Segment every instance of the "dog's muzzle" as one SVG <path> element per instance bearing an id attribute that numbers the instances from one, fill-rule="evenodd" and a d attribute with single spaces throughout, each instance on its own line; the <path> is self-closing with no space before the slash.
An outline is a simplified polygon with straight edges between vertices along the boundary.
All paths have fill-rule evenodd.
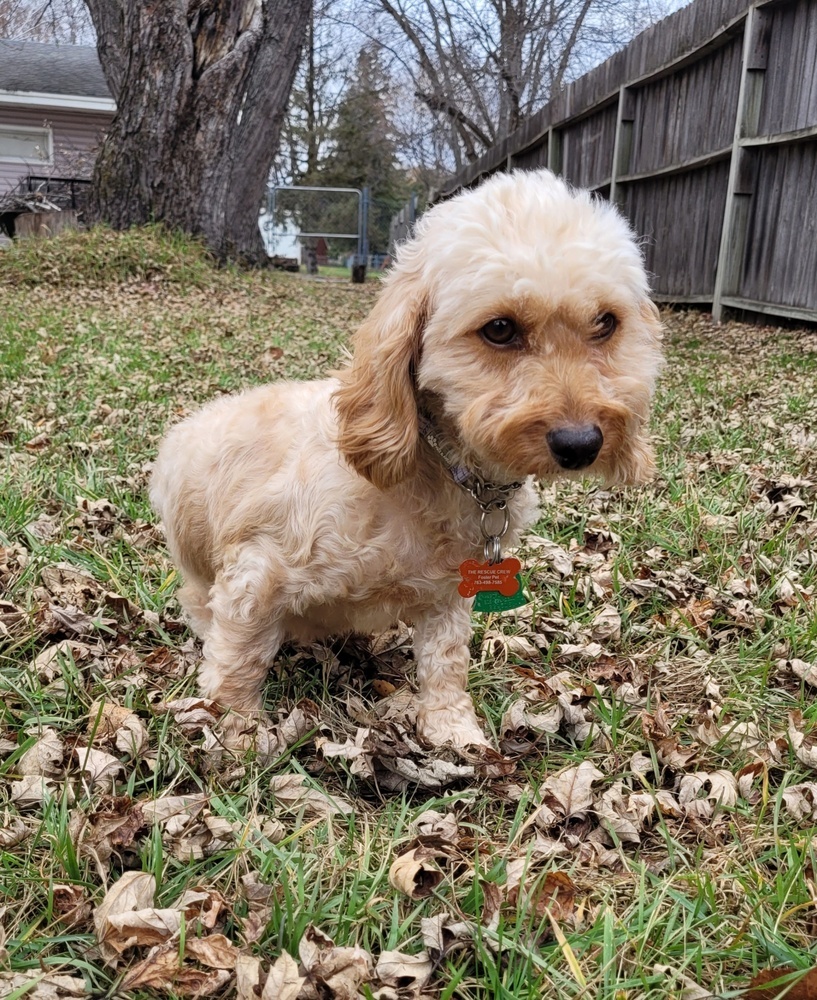
<path id="1" fill-rule="evenodd" d="M 603 435 L 600 428 L 592 423 L 583 425 L 562 427 L 547 432 L 547 441 L 551 451 L 558 464 L 564 469 L 575 470 L 590 466 L 595 460 L 603 444 Z"/>

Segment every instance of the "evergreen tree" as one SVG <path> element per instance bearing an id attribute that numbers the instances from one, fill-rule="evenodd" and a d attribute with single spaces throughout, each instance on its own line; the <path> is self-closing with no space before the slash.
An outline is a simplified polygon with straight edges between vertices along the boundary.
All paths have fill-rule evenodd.
<path id="1" fill-rule="evenodd" d="M 379 46 L 371 44 L 364 47 L 359 54 L 356 68 L 338 108 L 337 119 L 331 134 L 331 151 L 320 166 L 311 182 L 316 184 L 371 189 L 371 202 L 369 224 L 370 251 L 384 253 L 388 251 L 389 221 L 406 201 L 411 189 L 405 170 L 398 162 L 396 139 L 390 112 L 390 79 L 383 66 Z"/>

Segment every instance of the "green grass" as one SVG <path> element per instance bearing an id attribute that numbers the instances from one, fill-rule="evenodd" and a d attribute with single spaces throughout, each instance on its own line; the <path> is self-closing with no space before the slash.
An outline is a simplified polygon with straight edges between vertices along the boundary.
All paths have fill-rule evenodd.
<path id="1" fill-rule="evenodd" d="M 211 396 L 271 378 L 313 378 L 341 360 L 349 335 L 371 306 L 376 288 L 214 268 L 200 247 L 152 228 L 142 233 L 73 235 L 16 245 L 0 256 L 0 955 L 17 979 L 0 980 L 0 995 L 26 996 L 43 970 L 82 978 L 91 996 L 119 996 L 121 978 L 148 955 L 148 946 L 132 948 L 114 969 L 96 954 L 93 912 L 124 872 L 147 871 L 156 877 L 155 907 L 173 907 L 183 892 L 198 886 L 218 911 L 209 924 L 192 913 L 170 945 L 183 953 L 186 940 L 218 932 L 266 967 L 284 950 L 295 956 L 310 924 L 345 946 L 418 953 L 430 919 L 444 914 L 470 929 L 438 955 L 426 996 L 465 998 L 643 1000 L 689 996 L 692 985 L 727 998 L 764 968 L 809 969 L 815 959 L 814 822 L 791 814 L 788 789 L 815 777 L 789 733 L 789 712 L 800 710 L 806 734 L 817 724 L 813 693 L 785 664 L 793 659 L 816 662 L 817 356 L 813 332 L 712 324 L 700 313 L 667 314 L 668 360 L 653 418 L 661 471 L 651 487 L 611 492 L 588 482 L 545 487 L 538 536 L 560 545 L 572 565 L 564 575 L 534 536 L 522 547 L 532 604 L 516 618 L 475 616 L 471 690 L 510 771 L 392 792 L 341 758 L 322 757 L 315 741 L 354 738 L 357 713 L 378 711 L 377 681 L 400 685 L 411 665 L 403 642 L 375 655 L 356 644 L 284 650 L 266 696 L 276 718 L 307 697 L 316 705 L 310 726 L 275 752 L 237 760 L 210 752 L 207 730 L 178 721 L 163 705 L 194 694 L 198 647 L 184 626 L 173 594 L 177 583 L 146 499 L 149 464 L 167 424 Z M 729 803 L 697 817 L 694 804 L 654 810 L 631 841 L 600 822 L 602 793 L 680 796 L 684 779 L 754 766 L 756 774 Z M 457 843 L 437 859 L 443 877 L 429 895 L 412 900 L 389 882 L 390 865 L 418 837 L 417 816 L 429 809 L 457 816 Z M 545 829 L 538 808 L 560 773 L 586 760 L 599 770 L 590 813 Z M 351 803 L 354 812 L 328 820 L 272 794 L 271 779 L 300 774 L 309 787 Z M 174 826 L 143 821 L 148 803 L 205 793 L 204 819 Z M 532 710 L 570 709 L 554 732 L 502 730 L 505 713 L 524 696 Z M 130 710 L 146 734 L 137 750 L 106 727 L 99 700 Z M 47 780 L 43 800 L 20 798 L 20 785 L 44 736 L 55 749 L 34 768 Z M 563 651 L 592 642 L 601 610 L 618 613 L 621 633 L 603 637 L 598 658 Z M 107 783 L 82 772 L 88 745 L 110 754 L 118 769 Z M 416 764 L 463 761 L 444 752 L 414 755 Z M 571 895 L 551 901 L 554 872 Z M 668 745 L 656 734 L 661 707 Z M 220 995 L 235 995 L 231 971 Z M 561 695 L 544 685 L 561 676 Z M 183 995 L 181 979 L 165 995 Z"/>

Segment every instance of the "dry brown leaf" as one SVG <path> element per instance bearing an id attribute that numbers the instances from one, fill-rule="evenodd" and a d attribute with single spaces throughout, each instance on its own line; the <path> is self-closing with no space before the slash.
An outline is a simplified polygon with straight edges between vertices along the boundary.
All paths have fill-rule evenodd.
<path id="1" fill-rule="evenodd" d="M 705 717 L 695 728 L 695 736 L 698 742 L 705 746 L 714 746 L 723 740 L 724 735 L 713 718 Z"/>
<path id="2" fill-rule="evenodd" d="M 587 642 L 589 643 L 577 644 L 566 643 L 558 645 L 558 655 L 560 659 L 571 661 L 583 659 L 596 659 L 604 653 L 603 647 L 597 642 Z"/>
<path id="3" fill-rule="evenodd" d="M 389 883 L 396 889 L 413 899 L 419 899 L 431 894 L 445 877 L 435 862 L 433 852 L 431 855 L 425 847 L 417 847 L 397 857 L 389 868 Z"/>
<path id="4" fill-rule="evenodd" d="M 235 1000 L 258 1000 L 261 995 L 260 983 L 261 977 L 261 963 L 259 957 L 243 952 L 239 952 L 236 959 L 235 974 Z"/>
<path id="5" fill-rule="evenodd" d="M 622 621 L 619 613 L 616 608 L 608 604 L 601 608 L 595 616 L 591 624 L 591 638 L 596 642 L 616 641 L 620 638 Z"/>
<path id="6" fill-rule="evenodd" d="M 547 836 L 538 830 L 533 845 L 533 850 L 536 855 L 546 859 L 565 856 L 571 854 L 571 848 L 563 841 Z"/>
<path id="7" fill-rule="evenodd" d="M 46 800 L 54 797 L 57 790 L 53 782 L 48 778 L 37 775 L 28 775 L 20 780 L 10 782 L 10 800 L 20 809 L 38 808 Z M 72 794 L 69 801 L 73 801 Z"/>
<path id="8" fill-rule="evenodd" d="M 726 741 L 732 747 L 739 750 L 753 749 L 761 745 L 763 741 L 758 725 L 754 722 L 750 721 L 742 721 L 730 725 L 725 734 Z"/>
<path id="9" fill-rule="evenodd" d="M 561 546 L 549 539 L 533 534 L 527 534 L 524 539 L 524 544 L 547 562 L 560 576 L 567 577 L 573 573 L 573 556 Z"/>
<path id="10" fill-rule="evenodd" d="M 47 646 L 38 654 L 33 663 L 33 668 L 42 682 L 51 683 L 57 676 L 61 675 L 64 661 L 81 663 L 91 655 L 91 647 L 85 643 L 70 639 L 64 639 L 54 644 Z"/>
<path id="11" fill-rule="evenodd" d="M 481 648 L 483 654 L 501 662 L 507 662 L 511 656 L 524 660 L 541 661 L 541 653 L 537 645 L 523 635 L 510 635 L 496 629 L 487 629 L 484 633 Z"/>
<path id="12" fill-rule="evenodd" d="M 17 772 L 24 776 L 37 776 L 54 777 L 62 773 L 62 766 L 65 755 L 65 744 L 55 729 L 45 726 L 40 736 L 32 746 L 22 754 L 16 767 Z"/>
<path id="13" fill-rule="evenodd" d="M 737 772 L 736 776 L 739 795 L 750 804 L 756 804 L 760 799 L 762 794 L 760 790 L 753 788 L 753 784 L 758 777 L 765 774 L 767 769 L 766 764 L 762 761 L 756 761 L 753 763 L 746 765 Z"/>
<path id="14" fill-rule="evenodd" d="M 479 885 L 483 896 L 483 900 L 480 921 L 483 927 L 496 931 L 499 925 L 500 913 L 505 891 L 497 883 L 479 879 Z"/>
<path id="15" fill-rule="evenodd" d="M 166 816 L 163 824 L 165 844 L 179 860 L 187 861 L 199 859 L 229 846 L 234 840 L 233 824 L 224 818 L 212 815 L 207 809 L 198 809 L 199 803 L 190 803 L 189 812 L 183 809 Z"/>
<path id="16" fill-rule="evenodd" d="M 655 792 L 655 800 L 662 815 L 677 819 L 683 816 L 682 810 L 675 796 L 667 790 L 662 789 Z"/>
<path id="17" fill-rule="evenodd" d="M 412 824 L 412 828 L 421 836 L 430 837 L 437 837 L 454 845 L 458 844 L 460 837 L 459 826 L 454 812 L 449 812 L 444 815 L 434 810 L 426 810 L 416 817 Z"/>
<path id="18" fill-rule="evenodd" d="M 800 970 L 796 971 L 791 967 L 783 967 L 762 971 L 751 980 L 748 990 L 743 996 L 743 1000 L 790 1000 L 817 1000 L 817 967 L 804 972 Z"/>
<path id="19" fill-rule="evenodd" d="M 304 809 L 305 814 L 326 819 L 341 815 L 348 815 L 356 811 L 349 801 L 338 795 L 331 796 L 325 792 L 312 788 L 305 784 L 306 780 L 305 776 L 296 774 L 274 776 L 271 780 L 270 787 L 275 798 L 279 804 L 294 810 Z"/>
<path id="20" fill-rule="evenodd" d="M 83 998 L 91 995 L 86 986 L 84 978 L 45 972 L 34 971 L 26 973 L 0 972 L 0 996 L 7 997 L 28 986 L 22 993 L 15 993 L 23 1000 L 70 1000 L 70 998 Z"/>
<path id="21" fill-rule="evenodd" d="M 526 744 L 534 743 L 541 734 L 554 734 L 558 733 L 565 715 L 565 710 L 559 700 L 549 705 L 538 703 L 532 705 L 526 698 L 519 698 L 505 711 L 500 724 L 500 735 L 504 743 L 516 744 L 522 741 Z"/>
<path id="22" fill-rule="evenodd" d="M 423 988 L 429 980 L 434 970 L 434 964 L 426 951 L 411 955 L 398 951 L 384 951 L 379 956 L 375 969 L 375 974 L 380 982 L 388 986 L 398 986 L 403 990 L 416 991 Z"/>
<path id="23" fill-rule="evenodd" d="M 635 774 L 645 776 L 654 772 L 654 768 L 653 761 L 649 755 L 639 751 L 630 758 L 630 770 Z"/>
<path id="24" fill-rule="evenodd" d="M 684 770 L 697 758 L 698 750 L 696 746 L 682 747 L 676 738 L 672 737 L 661 740 L 655 744 L 656 755 L 660 764 L 676 770 Z"/>
<path id="25" fill-rule="evenodd" d="M 185 939 L 185 958 L 190 958 L 210 968 L 234 970 L 239 952 L 235 946 L 222 934 L 216 933 L 199 937 L 189 936 Z"/>
<path id="26" fill-rule="evenodd" d="M 85 924 L 90 917 L 92 910 L 92 904 L 83 887 L 76 885 L 53 884 L 53 906 L 55 919 L 66 928 L 74 928 Z"/>
<path id="27" fill-rule="evenodd" d="M 817 783 L 809 782 L 789 786 L 782 792 L 782 800 L 789 814 L 799 822 L 817 820 Z"/>
<path id="28" fill-rule="evenodd" d="M 584 761 L 579 765 L 565 770 L 547 778 L 540 788 L 542 802 L 533 819 L 537 827 L 546 832 L 568 819 L 579 818 L 591 810 L 593 803 L 592 785 L 605 777 L 590 761 Z"/>
<path id="29" fill-rule="evenodd" d="M 646 824 L 650 823 L 656 808 L 654 796 L 646 792 L 630 793 L 625 798 L 623 784 L 620 780 L 613 786 L 605 791 L 595 806 L 596 813 L 605 828 L 613 832 L 619 841 L 633 843 L 640 843 L 640 835 Z"/>
<path id="30" fill-rule="evenodd" d="M 317 727 L 320 711 L 317 705 L 309 699 L 301 699 L 288 714 L 275 727 L 283 748 L 288 748 L 306 736 Z"/>
<path id="31" fill-rule="evenodd" d="M 117 758 L 106 752 L 90 747 L 76 746 L 73 751 L 83 774 L 92 786 L 99 785 L 112 791 L 118 775 L 125 771 L 124 766 Z"/>
<path id="32" fill-rule="evenodd" d="M 799 659 L 786 660 L 782 659 L 777 662 L 778 669 L 784 670 L 788 668 L 798 677 L 810 686 L 817 687 L 817 664 L 810 663 Z"/>
<path id="33" fill-rule="evenodd" d="M 306 977 L 300 974 L 298 964 L 287 952 L 283 952 L 275 961 L 269 971 L 261 996 L 261 1000 L 297 1000 L 302 988 L 306 981 Z M 253 996 L 250 1000 L 257 1000 Z"/>
<path id="34" fill-rule="evenodd" d="M 191 697 L 160 704 L 155 708 L 157 712 L 169 712 L 173 715 L 175 723 L 185 732 L 191 735 L 198 733 L 203 729 L 212 727 L 221 716 L 222 711 L 218 704 L 210 699 Z"/>
<path id="35" fill-rule="evenodd" d="M 301 992 L 307 982 L 307 977 L 300 972 L 298 963 L 285 951 L 272 963 L 261 994 L 261 1000 L 297 1000 L 302 996 Z M 257 995 L 250 1000 L 257 1000 Z"/>
<path id="36" fill-rule="evenodd" d="M 102 590 L 101 584 L 89 573 L 65 562 L 58 562 L 44 567 L 41 571 L 41 580 L 43 585 L 52 596 L 67 605 L 75 605 L 82 607 L 87 601 L 97 598 Z"/>
<path id="37" fill-rule="evenodd" d="M 70 604 L 60 606 L 52 604 L 48 608 L 42 620 L 42 630 L 47 635 L 63 633 L 86 636 L 96 631 L 100 627 L 109 627 L 116 624 L 114 619 L 93 616 Z"/>
<path id="38" fill-rule="evenodd" d="M 659 699 L 653 712 L 642 712 L 641 716 L 642 730 L 646 739 L 651 742 L 656 743 L 666 738 L 671 738 L 674 734 L 668 715 Z"/>
<path id="39" fill-rule="evenodd" d="M 16 816 L 7 817 L 6 825 L 0 828 L 0 849 L 8 850 L 18 845 L 28 836 L 31 831 L 21 818 Z"/>
<path id="40" fill-rule="evenodd" d="M 146 824 L 139 804 L 132 801 L 129 796 L 103 796 L 97 807 L 91 814 L 86 816 L 82 811 L 76 810 L 71 814 L 69 830 L 74 842 L 80 845 L 83 852 L 93 858 L 96 864 L 106 869 L 112 856 L 123 848 L 129 847 Z"/>
<path id="41" fill-rule="evenodd" d="M 210 888 L 192 888 L 186 890 L 175 903 L 175 907 L 183 911 L 188 922 L 195 921 L 200 928 L 212 930 L 218 921 L 222 912 L 230 909 L 226 900 L 217 890 Z"/>
<path id="42" fill-rule="evenodd" d="M 801 729 L 803 722 L 802 714 L 799 710 L 789 713 L 788 735 L 793 750 L 799 761 L 807 767 L 817 769 L 817 741 L 812 734 L 806 735 Z"/>
<path id="43" fill-rule="evenodd" d="M 565 872 L 553 871 L 547 873 L 543 879 L 534 881 L 531 886 L 518 885 L 508 893 L 508 903 L 530 917 L 536 927 L 546 926 L 549 930 L 551 926 L 547 921 L 548 915 L 559 923 L 574 926 L 576 914 L 576 886 Z"/>
<path id="44" fill-rule="evenodd" d="M 372 960 L 369 953 L 358 947 L 339 947 L 326 935 L 311 924 L 305 930 L 299 945 L 299 955 L 309 982 L 317 987 L 316 997 L 330 996 L 335 1000 L 357 1000 L 359 986 L 364 982 L 370 981 L 373 975 Z"/>
<path id="45" fill-rule="evenodd" d="M 395 721 L 387 726 L 373 720 L 371 726 L 358 729 L 353 739 L 341 744 L 319 737 L 315 743 L 326 759 L 341 758 L 348 760 L 351 773 L 359 777 L 373 780 L 381 790 L 401 790 L 405 788 L 425 788 L 438 791 L 457 781 L 474 778 L 477 770 L 486 777 L 496 777 L 503 773 L 509 763 L 494 752 L 493 758 L 487 749 L 479 753 L 462 750 L 460 756 L 469 762 L 462 764 L 453 762 L 440 756 L 431 756 L 401 724 Z"/>
<path id="46" fill-rule="evenodd" d="M 476 771 L 474 764 L 457 764 L 441 758 L 422 755 L 420 763 L 413 759 L 406 757 L 391 756 L 384 752 L 376 754 L 377 776 L 379 786 L 392 792 L 410 788 L 422 788 L 439 791 L 457 782 L 474 778 Z"/>
<path id="47" fill-rule="evenodd" d="M 316 748 L 325 759 L 339 758 L 349 761 L 354 761 L 358 758 L 367 756 L 368 752 L 365 744 L 369 737 L 371 732 L 370 728 L 358 728 L 355 735 L 354 740 L 348 738 L 343 744 L 334 742 L 325 737 L 318 737 L 315 741 Z M 364 769 L 359 767 L 352 773 L 360 773 L 370 777 L 372 773 L 371 765 L 369 761 Z"/>
<path id="48" fill-rule="evenodd" d="M 437 963 L 444 957 L 452 952 L 466 947 L 474 937 L 477 929 L 472 922 L 454 919 L 449 913 L 443 912 L 430 917 L 421 918 L 421 935 L 426 949 L 432 959 Z"/>
<path id="49" fill-rule="evenodd" d="M 178 943 L 174 941 L 164 945 L 152 948 L 145 959 L 136 963 L 128 969 L 119 985 L 122 991 L 140 988 L 150 988 L 166 992 L 172 989 L 176 992 L 178 976 L 181 970 Z"/>
<path id="50" fill-rule="evenodd" d="M 173 819 L 186 821 L 199 815 L 207 806 L 209 802 L 209 796 L 205 793 L 195 793 L 189 795 L 165 796 L 152 800 L 146 800 L 139 802 L 145 821 L 163 824 Z"/>
<path id="51" fill-rule="evenodd" d="M 220 993 L 232 977 L 231 971 L 221 968 L 200 969 L 180 962 L 179 947 L 178 941 L 172 940 L 152 948 L 144 960 L 128 970 L 119 987 L 124 991 L 147 987 L 166 991 L 172 989 L 173 994 L 198 998 L 212 996 Z M 189 955 L 186 942 L 185 951 L 185 958 L 194 956 Z"/>
<path id="52" fill-rule="evenodd" d="M 125 873 L 109 889 L 94 913 L 94 924 L 101 955 L 106 963 L 115 967 L 123 950 L 120 932 L 110 923 L 111 919 L 120 915 L 142 910 L 150 906 L 154 898 L 156 885 L 154 876 L 144 872 L 131 871 Z"/>
<path id="53" fill-rule="evenodd" d="M 108 914 L 105 942 L 121 954 L 130 947 L 152 946 L 166 941 L 178 933 L 181 926 L 182 911 L 174 907 L 156 908 L 157 907 Z"/>
<path id="54" fill-rule="evenodd" d="M 737 780 L 731 772 L 721 770 L 714 772 L 697 772 L 681 777 L 678 794 L 678 803 L 685 814 L 703 821 L 710 819 L 717 807 L 731 807 L 736 804 L 738 796 Z"/>
<path id="55" fill-rule="evenodd" d="M 146 727 L 140 718 L 130 709 L 108 701 L 95 701 L 89 711 L 87 731 L 88 736 L 96 743 L 106 743 L 131 756 L 137 756 L 147 748 L 149 739 Z"/>

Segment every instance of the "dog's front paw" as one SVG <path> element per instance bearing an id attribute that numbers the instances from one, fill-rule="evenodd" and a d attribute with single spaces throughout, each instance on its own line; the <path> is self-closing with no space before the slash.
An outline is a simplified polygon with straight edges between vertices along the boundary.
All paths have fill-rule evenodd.
<path id="1" fill-rule="evenodd" d="M 420 709 L 418 713 L 417 724 L 418 733 L 427 741 L 435 746 L 452 745 L 457 747 L 476 746 L 487 747 L 491 745 L 484 735 L 472 706 L 454 709 L 450 708 Z"/>

